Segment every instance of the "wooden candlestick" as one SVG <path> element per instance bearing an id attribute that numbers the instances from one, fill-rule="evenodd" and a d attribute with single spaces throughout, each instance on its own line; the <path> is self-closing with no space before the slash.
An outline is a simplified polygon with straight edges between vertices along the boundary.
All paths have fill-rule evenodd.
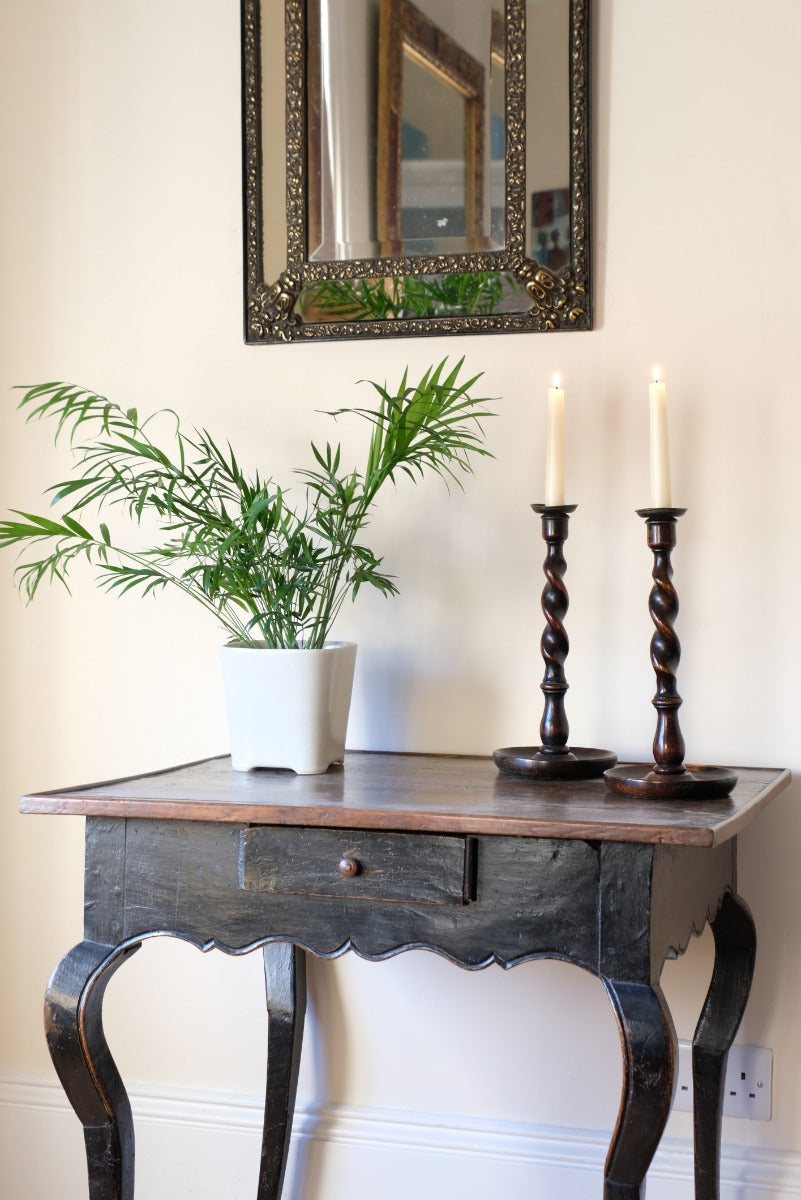
<path id="1" fill-rule="evenodd" d="M 679 722 L 678 711 L 682 701 L 677 689 L 676 672 L 680 659 L 680 643 L 673 626 L 680 606 L 672 578 L 671 554 L 677 539 L 677 519 L 687 511 L 682 508 L 649 508 L 636 511 L 646 521 L 648 545 L 654 555 L 653 584 L 649 598 L 649 612 L 655 628 L 650 645 L 650 657 L 656 676 L 656 692 L 652 701 L 658 715 L 653 745 L 654 764 L 625 764 L 605 772 L 604 777 L 610 789 L 622 795 L 657 798 L 682 799 L 723 797 L 729 794 L 736 782 L 736 774 L 726 768 L 684 765 L 685 745 Z"/>
<path id="2" fill-rule="evenodd" d="M 541 640 L 541 652 L 546 667 L 541 687 L 545 697 L 540 729 L 541 744 L 535 747 L 527 746 L 507 747 L 493 751 L 493 758 L 501 773 L 554 780 L 585 779 L 598 777 L 615 764 L 616 756 L 608 751 L 589 748 L 568 748 L 569 728 L 565 710 L 565 694 L 568 688 L 564 667 L 570 644 L 563 623 L 569 602 L 564 576 L 566 569 L 563 547 L 568 534 L 569 517 L 577 505 L 551 505 L 533 504 L 532 509 L 541 515 L 543 537 L 548 547 L 543 568 L 546 580 L 542 594 L 542 608 L 546 624 Z"/>

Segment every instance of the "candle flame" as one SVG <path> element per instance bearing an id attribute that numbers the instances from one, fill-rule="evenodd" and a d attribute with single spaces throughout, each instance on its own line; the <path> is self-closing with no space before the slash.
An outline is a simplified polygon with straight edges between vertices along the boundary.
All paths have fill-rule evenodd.
<path id="1" fill-rule="evenodd" d="M 553 380 L 552 385 L 555 388 L 560 388 L 561 384 L 560 374 L 556 371 L 553 376 Z"/>
<path id="2" fill-rule="evenodd" d="M 657 383 L 661 382 L 661 370 L 659 366 L 655 366 L 653 369 L 653 382 Z"/>

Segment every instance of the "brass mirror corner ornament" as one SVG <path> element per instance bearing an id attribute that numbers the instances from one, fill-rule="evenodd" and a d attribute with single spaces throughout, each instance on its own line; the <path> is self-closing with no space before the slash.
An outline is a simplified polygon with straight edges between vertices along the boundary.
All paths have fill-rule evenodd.
<path id="1" fill-rule="evenodd" d="M 589 199 L 589 0 L 460 0 L 457 29 L 438 28 L 423 0 L 379 0 L 360 5 L 344 0 L 242 0 L 245 283 L 245 341 L 252 344 L 409 335 L 591 329 Z"/>

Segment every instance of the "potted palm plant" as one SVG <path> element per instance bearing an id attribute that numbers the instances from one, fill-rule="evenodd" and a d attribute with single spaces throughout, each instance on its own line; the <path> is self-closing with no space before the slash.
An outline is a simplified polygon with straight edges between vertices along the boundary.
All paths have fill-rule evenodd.
<path id="1" fill-rule="evenodd" d="M 112 592 L 149 594 L 174 586 L 213 615 L 224 630 L 223 667 L 233 768 L 288 767 L 300 773 L 318 773 L 343 757 L 356 645 L 330 641 L 331 628 L 345 600 L 367 584 L 390 596 L 398 589 L 377 555 L 361 540 L 382 487 L 404 475 L 414 480 L 429 472 L 459 484 L 473 457 L 488 454 L 482 443 L 487 400 L 471 394 L 480 375 L 461 380 L 463 359 L 450 369 L 445 359 L 411 385 L 406 371 L 396 391 L 372 383 L 378 398 L 374 406 L 339 409 L 328 415 L 355 414 L 372 427 L 363 469 L 344 468 L 340 444 L 311 444 L 312 464 L 297 471 L 297 494 L 258 473 L 246 474 L 229 445 L 222 446 L 204 429 L 185 432 L 175 411 L 162 409 L 145 418 L 85 389 L 64 383 L 45 383 L 25 390 L 19 405 L 29 420 L 54 419 L 56 441 L 68 437 L 74 458 L 71 475 L 46 490 L 61 515 L 43 515 L 14 510 L 0 522 L 0 545 L 23 550 L 15 575 L 21 591 L 30 600 L 45 581 L 67 585 L 73 562 L 85 558 L 96 568 L 98 585 Z M 116 507 L 132 525 L 158 529 L 155 545 L 127 546 L 100 516 Z"/>

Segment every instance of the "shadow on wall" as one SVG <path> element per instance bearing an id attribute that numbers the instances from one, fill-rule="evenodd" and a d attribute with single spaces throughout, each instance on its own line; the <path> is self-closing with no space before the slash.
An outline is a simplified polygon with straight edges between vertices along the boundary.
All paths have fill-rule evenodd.
<path id="1" fill-rule="evenodd" d="M 303 1054 L 311 1057 L 312 1093 L 310 1097 L 313 1113 L 309 1138 L 293 1139 L 294 1162 L 285 1183 L 286 1200 L 302 1200 L 305 1196 L 321 1194 L 326 1156 L 313 1143 L 314 1130 L 320 1122 L 317 1115 L 330 1097 L 332 1081 L 337 1079 L 338 1085 L 346 1095 L 349 1073 L 350 1049 L 345 1033 L 345 1006 L 340 975 L 337 971 L 329 969 L 326 961 L 307 955 L 307 1012 Z"/>
<path id="2" fill-rule="evenodd" d="M 469 750 L 452 743 L 462 732 L 475 726 L 476 713 L 495 713 L 500 701 L 497 691 L 489 686 L 486 678 L 440 673 L 434 662 L 425 673 L 410 661 L 410 656 L 397 651 L 390 653 L 360 649 L 361 660 L 357 667 L 357 685 L 351 717 L 349 743 L 355 748 L 419 749 L 424 752 L 490 754 L 493 748 L 491 744 L 477 748 L 473 736 Z M 438 736 L 449 743 L 443 746 Z"/>

